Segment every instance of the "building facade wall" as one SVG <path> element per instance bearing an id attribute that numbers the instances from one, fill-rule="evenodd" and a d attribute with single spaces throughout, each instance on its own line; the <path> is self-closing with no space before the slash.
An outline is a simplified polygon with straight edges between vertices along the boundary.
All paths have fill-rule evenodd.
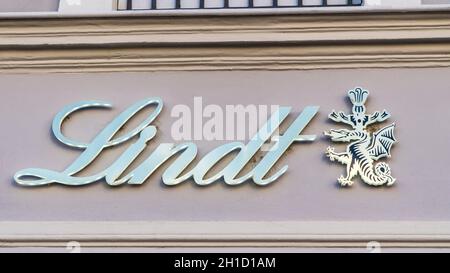
<path id="1" fill-rule="evenodd" d="M 449 155 L 445 152 L 450 134 L 446 119 L 450 114 L 447 104 L 450 40 L 450 16 L 447 9 L 442 10 L 350 12 L 335 11 L 295 12 L 291 14 L 176 14 L 127 13 L 98 15 L 80 14 L 75 15 L 45 14 L 37 18 L 4 15 L 0 20 L 0 80 L 2 87 L 0 109 L 1 134 L 0 177 L 0 240 L 3 247 L 60 247 L 74 240 L 87 247 L 173 247 L 177 249 L 193 247 L 272 247 L 292 250 L 307 247 L 325 248 L 364 249 L 368 241 L 377 240 L 387 249 L 450 248 L 449 185 L 446 170 Z M 143 185 L 112 188 L 101 182 L 84 187 L 49 186 L 34 188 L 21 187 L 13 181 L 13 173 L 25 167 L 40 167 L 62 170 L 79 155 L 81 151 L 64 147 L 53 138 L 50 131 L 52 118 L 62 107 L 75 101 L 96 99 L 110 102 L 115 106 L 112 111 L 89 111 L 73 117 L 64 129 L 76 139 L 89 140 L 115 115 L 138 99 L 160 96 L 166 107 L 157 121 L 160 142 L 168 138 L 171 123 L 170 110 L 177 104 L 192 104 L 194 96 L 202 96 L 206 103 L 221 105 L 230 104 L 276 104 L 292 106 L 294 117 L 307 105 L 319 105 L 321 110 L 304 132 L 320 136 L 313 144 L 296 144 L 279 163 L 289 165 L 289 170 L 281 180 L 264 189 L 248 183 L 239 187 L 228 187 L 220 182 L 206 188 L 195 186 L 191 181 L 172 189 L 161 184 L 161 169 Z M 322 131 L 339 126 L 328 121 L 327 116 L 332 109 L 350 111 L 346 91 L 359 85 L 372 91 L 367 108 L 371 111 L 387 109 L 397 125 L 396 133 L 399 141 L 389 162 L 398 180 L 396 187 L 375 189 L 358 182 L 351 190 L 338 188 L 335 180 L 343 171 L 343 166 L 329 163 L 322 155 L 331 142 L 320 135 Z M 125 148 L 111 150 L 91 171 L 95 172 L 110 164 Z M 200 157 L 224 142 L 216 141 L 198 141 Z"/>
<path id="2" fill-rule="evenodd" d="M 0 12 L 40 12 L 57 11 L 59 6 L 59 0 L 3 0 L 0 6 Z"/>

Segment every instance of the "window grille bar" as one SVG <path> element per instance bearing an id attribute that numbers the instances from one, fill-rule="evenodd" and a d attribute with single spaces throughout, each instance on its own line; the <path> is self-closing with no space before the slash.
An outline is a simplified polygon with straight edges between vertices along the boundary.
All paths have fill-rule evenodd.
<path id="1" fill-rule="evenodd" d="M 192 3 L 197 3 L 198 7 L 192 7 L 185 8 L 183 2 L 190 0 L 173 0 L 171 8 L 164 8 L 167 9 L 229 9 L 233 8 L 246 9 L 276 8 L 309 7 L 320 7 L 324 8 L 329 7 L 338 7 L 359 6 L 363 6 L 363 0 L 343 0 L 341 4 L 334 4 L 327 0 L 318 1 L 318 5 L 316 6 L 305 4 L 305 0 L 297 0 L 296 5 L 295 2 L 289 6 L 285 4 L 281 5 L 279 4 L 279 0 L 272 0 L 272 4 L 267 5 L 265 6 L 256 4 L 258 0 L 248 0 L 246 6 L 238 7 L 230 6 L 231 0 L 223 0 L 223 7 L 210 7 L 205 5 L 207 0 L 192 0 Z M 117 0 L 117 10 L 144 10 L 140 8 L 135 8 L 133 5 L 133 1 L 138 1 L 142 4 L 144 0 Z M 147 10 L 154 10 L 158 9 L 158 1 L 170 1 L 168 0 L 147 0 L 147 6 Z"/>

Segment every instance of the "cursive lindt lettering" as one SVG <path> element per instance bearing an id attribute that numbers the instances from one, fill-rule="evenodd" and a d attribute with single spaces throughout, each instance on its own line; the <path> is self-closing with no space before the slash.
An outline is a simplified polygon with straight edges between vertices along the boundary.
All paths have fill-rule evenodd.
<path id="1" fill-rule="evenodd" d="M 233 142 L 218 147 L 207 154 L 189 171 L 185 172 L 188 166 L 193 163 L 197 155 L 197 145 L 191 142 L 182 143 L 177 145 L 170 143 L 162 143 L 138 166 L 124 175 L 124 173 L 136 159 L 146 148 L 148 144 L 157 134 L 157 128 L 151 124 L 162 111 L 163 103 L 160 98 L 150 98 L 137 102 L 120 114 L 112 121 L 89 143 L 85 143 L 66 137 L 61 130 L 64 120 L 75 112 L 91 108 L 112 108 L 109 103 L 98 101 L 82 101 L 65 107 L 55 116 L 52 125 L 52 130 L 56 139 L 67 146 L 83 150 L 79 157 L 62 172 L 38 168 L 30 168 L 19 171 L 15 174 L 14 179 L 18 184 L 26 186 L 37 186 L 55 183 L 73 186 L 80 186 L 96 182 L 104 179 L 108 185 L 115 186 L 126 184 L 143 184 L 163 163 L 176 156 L 175 160 L 164 172 L 162 178 L 163 183 L 170 186 L 176 185 L 191 179 L 198 185 L 203 186 L 209 185 L 221 179 L 228 185 L 238 185 L 250 180 L 261 186 L 267 185 L 275 181 L 287 171 L 288 165 L 284 166 L 274 174 L 268 177 L 269 172 L 280 158 L 294 142 L 315 141 L 316 135 L 299 135 L 317 113 L 319 107 L 313 106 L 307 106 L 302 112 L 290 125 L 284 134 L 275 138 L 271 137 L 290 113 L 292 107 L 280 107 L 267 121 L 247 144 L 240 142 Z M 134 138 L 138 140 L 132 144 L 108 167 L 95 175 L 85 176 L 75 176 L 88 167 L 106 149 L 124 144 Z M 119 130 L 131 119 L 141 111 L 154 105 L 154 110 L 136 127 L 119 137 L 115 137 Z M 266 152 L 264 156 L 252 170 L 239 177 L 237 176 L 269 139 L 276 140 L 275 145 Z M 208 179 L 204 176 L 225 157 L 234 152 L 238 152 L 229 164 Z"/>

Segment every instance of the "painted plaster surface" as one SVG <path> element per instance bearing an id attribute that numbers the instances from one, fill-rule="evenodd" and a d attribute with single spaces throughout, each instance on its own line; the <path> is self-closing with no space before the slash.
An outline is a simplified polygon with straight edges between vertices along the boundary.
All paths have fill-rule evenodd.
<path id="1" fill-rule="evenodd" d="M 2 0 L 0 7 L 0 12 L 18 12 L 51 11 L 58 11 L 59 0 Z"/>
<path id="2" fill-rule="evenodd" d="M 450 179 L 448 174 L 450 158 L 450 109 L 448 105 L 450 98 L 450 68 L 434 69 L 345 70 L 260 72 L 182 72 L 79 74 L 40 74 L 0 75 L 1 88 L 0 99 L 0 221 L 109 221 L 204 220 L 256 221 L 351 220 L 359 221 L 380 220 L 450 220 Z M 180 103 L 192 105 L 194 96 L 203 96 L 203 104 L 280 104 L 294 107 L 291 120 L 307 105 L 320 105 L 319 113 L 305 130 L 304 134 L 316 134 L 320 137 L 312 144 L 294 144 L 276 167 L 289 164 L 288 172 L 276 182 L 267 187 L 259 187 L 248 183 L 234 188 L 220 183 L 201 188 L 190 182 L 174 187 L 163 186 L 160 178 L 167 164 L 160 169 L 142 186 L 124 186 L 113 188 L 101 182 L 79 188 L 56 185 L 28 189 L 17 185 L 11 180 L 15 172 L 27 167 L 40 167 L 62 171 L 80 154 L 80 150 L 67 148 L 54 139 L 50 129 L 53 116 L 64 106 L 80 100 L 102 100 L 112 102 L 114 110 L 91 110 L 76 114 L 64 125 L 64 132 L 73 138 L 89 141 L 116 115 L 137 100 L 154 96 L 162 97 L 165 107 L 156 121 L 158 136 L 145 151 L 146 156 L 161 142 L 171 141 L 170 130 L 174 118 L 169 117 L 171 108 Z M 330 163 L 323 155 L 328 145 L 337 145 L 321 135 L 324 130 L 343 127 L 328 121 L 327 114 L 334 109 L 349 112 L 351 106 L 346 95 L 347 90 L 360 85 L 372 92 L 366 105 L 368 112 L 386 109 L 393 115 L 389 122 L 396 122 L 396 136 L 399 142 L 392 150 L 393 156 L 388 162 L 398 183 L 392 188 L 374 188 L 366 186 L 358 180 L 352 188 L 342 189 L 337 186 L 335 179 L 345 171 L 342 165 Z M 106 152 L 85 174 L 94 173 L 109 165 L 129 144 Z M 195 141 L 199 147 L 198 159 L 225 141 Z M 344 150 L 345 144 L 336 148 Z"/>

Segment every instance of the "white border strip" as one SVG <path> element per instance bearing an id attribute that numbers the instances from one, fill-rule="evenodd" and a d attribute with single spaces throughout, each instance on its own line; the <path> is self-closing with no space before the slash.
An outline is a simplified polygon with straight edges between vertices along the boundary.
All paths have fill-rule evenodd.
<path id="1" fill-rule="evenodd" d="M 321 14 L 376 13 L 415 12 L 427 12 L 450 11 L 450 5 L 431 5 L 411 8 L 399 7 L 377 7 L 369 6 L 349 7 L 305 8 L 262 8 L 244 9 L 246 8 L 234 9 L 230 8 L 226 9 L 204 9 L 150 10 L 117 11 L 105 12 L 86 12 L 82 13 L 76 12 L 72 13 L 68 12 L 6 12 L 0 13 L 0 19 L 17 19 L 54 18 L 83 18 L 116 17 L 123 17 L 176 16 L 235 16 L 258 15 L 270 15 Z"/>
<path id="2" fill-rule="evenodd" d="M 15 247 L 22 246 L 40 247 L 59 246 L 70 241 L 78 241 L 85 246 L 98 247 L 353 247 L 363 245 L 370 241 L 381 241 L 385 247 L 409 247 L 413 248 L 438 247 L 450 247 L 450 222 L 0 222 L 0 247 Z"/>

